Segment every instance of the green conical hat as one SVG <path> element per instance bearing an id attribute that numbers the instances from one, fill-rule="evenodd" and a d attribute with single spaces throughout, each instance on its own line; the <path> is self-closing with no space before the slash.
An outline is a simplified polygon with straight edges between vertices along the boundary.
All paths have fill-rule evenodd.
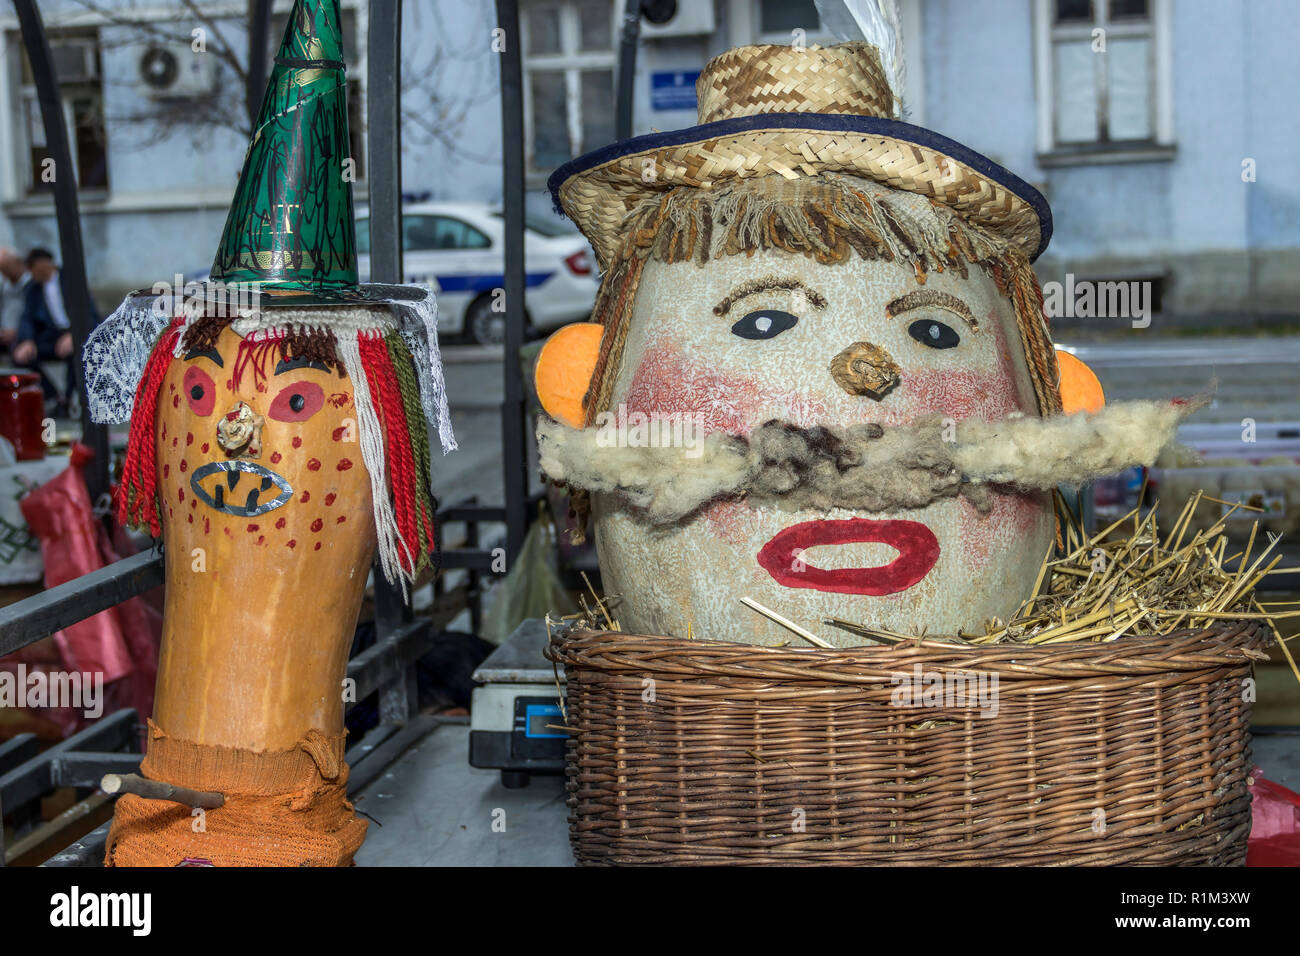
<path id="1" fill-rule="evenodd" d="M 349 139 L 339 0 L 296 0 L 278 51 L 210 276 L 224 284 L 261 282 L 266 290 L 330 297 L 354 295 L 359 291 L 352 192 L 348 171 Z"/>

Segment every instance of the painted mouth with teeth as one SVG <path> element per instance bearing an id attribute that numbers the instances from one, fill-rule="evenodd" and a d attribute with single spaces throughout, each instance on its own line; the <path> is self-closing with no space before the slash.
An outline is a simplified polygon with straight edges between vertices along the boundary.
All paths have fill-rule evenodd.
<path id="1" fill-rule="evenodd" d="M 281 507 L 292 497 L 293 489 L 285 478 L 259 464 L 246 460 L 236 460 L 212 462 L 195 468 L 190 481 L 191 488 L 199 500 L 217 511 L 243 517 L 253 517 Z"/>

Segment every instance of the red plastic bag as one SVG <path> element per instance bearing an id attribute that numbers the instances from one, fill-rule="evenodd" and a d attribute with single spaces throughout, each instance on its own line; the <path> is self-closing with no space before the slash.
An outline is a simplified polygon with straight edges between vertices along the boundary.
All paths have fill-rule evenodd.
<path id="1" fill-rule="evenodd" d="M 151 714 L 162 616 L 138 597 L 56 632 L 53 637 L 60 659 L 57 665 L 44 664 L 44 668 L 102 676 L 103 714 L 127 706 L 135 707 L 142 718 Z M 68 469 L 26 495 L 19 503 L 31 533 L 40 540 L 47 589 L 105 566 L 131 551 L 123 535 L 113 542 L 95 515 L 82 472 L 83 465 L 94 457 L 92 450 L 78 443 L 73 449 Z M 44 709 L 43 716 L 54 719 L 67 735 L 89 723 L 83 708 L 65 707 Z"/>
<path id="2" fill-rule="evenodd" d="M 1300 866 L 1300 795 L 1279 784 L 1264 778 L 1260 767 L 1254 767 L 1251 776 L 1252 782 L 1248 788 L 1252 796 L 1252 827 L 1248 842 L 1247 866 L 1288 867 Z"/>

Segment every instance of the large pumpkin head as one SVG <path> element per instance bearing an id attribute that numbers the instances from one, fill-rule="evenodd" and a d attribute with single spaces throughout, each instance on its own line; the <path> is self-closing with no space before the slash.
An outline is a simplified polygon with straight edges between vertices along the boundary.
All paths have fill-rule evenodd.
<path id="1" fill-rule="evenodd" d="M 657 225 L 658 241 L 640 263 L 619 354 L 608 360 L 592 424 L 684 422 L 682 441 L 718 433 L 747 437 L 766 423 L 778 422 L 794 435 L 823 426 L 910 426 L 936 416 L 953 422 L 1039 414 L 1040 399 L 1013 297 L 1012 271 L 1027 265 L 922 198 L 843 178 L 743 185 L 713 195 L 684 190 L 668 201 Z M 973 629 L 994 615 L 1006 619 L 1027 596 L 1055 530 L 1049 495 L 995 488 L 979 509 L 963 495 L 940 496 L 923 507 L 803 508 L 797 500 L 715 500 L 675 523 L 654 523 L 616 494 L 595 495 L 596 538 L 606 590 L 618 595 L 624 628 L 734 640 L 774 644 L 790 634 L 744 607 L 738 599 L 747 595 L 833 640 L 852 637 L 820 625 L 831 616 L 896 631 Z M 681 459 L 682 481 L 700 480 L 710 463 Z"/>

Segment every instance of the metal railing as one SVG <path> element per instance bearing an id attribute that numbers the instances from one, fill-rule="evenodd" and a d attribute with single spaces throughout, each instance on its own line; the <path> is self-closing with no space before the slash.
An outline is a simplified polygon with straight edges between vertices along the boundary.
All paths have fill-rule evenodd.
<path id="1" fill-rule="evenodd" d="M 347 751 L 353 793 L 428 729 L 429 718 L 418 718 L 415 662 L 429 650 L 438 631 L 467 608 L 476 631 L 481 619 L 480 597 L 483 574 L 495 573 L 496 555 L 481 546 L 481 524 L 504 524 L 507 561 L 519 554 L 528 520 L 528 485 L 524 399 L 519 359 L 524 333 L 524 226 L 522 93 L 516 0 L 497 0 L 498 23 L 508 39 L 501 66 L 506 242 L 506 338 L 502 427 L 505 505 L 484 507 L 473 498 L 437 511 L 441 569 L 465 572 L 465 582 L 448 591 L 444 574 L 435 577 L 433 606 L 420 618 L 381 574 L 375 574 L 375 643 L 348 661 L 347 676 L 355 682 L 355 701 L 379 694 L 379 725 Z M 139 714 L 121 709 L 41 753 L 34 736 L 26 733 L 0 745 L 0 819 L 6 812 L 27 829 L 11 849 L 10 858 L 50 842 L 109 799 L 93 790 L 104 773 L 139 767 Z M 402 282 L 400 84 L 401 0 L 371 0 L 368 38 L 371 69 L 368 85 L 371 273 L 373 281 Z M 164 584 L 161 547 L 143 552 L 0 609 L 0 656 L 15 652 L 57 631 Z M 61 98 L 43 22 L 33 0 L 15 0 L 45 122 L 48 146 L 59 170 L 72 170 Z M 72 282 L 67 303 L 78 353 L 91 329 L 75 180 L 70 174 L 56 176 L 55 199 L 64 272 Z M 83 434 L 97 456 L 86 477 L 94 499 L 108 487 L 110 448 L 107 428 L 90 422 L 82 381 Z M 265 74 L 265 44 L 270 3 L 260 0 L 252 6 L 250 29 L 250 109 L 260 105 L 261 87 L 252 91 L 252 77 Z M 88 866 L 102 861 L 107 822 L 48 860 L 51 866 Z M 60 786 L 78 788 L 79 802 L 50 823 L 34 826 L 39 797 Z M 442 548 L 448 525 L 464 525 L 463 541 Z M 0 828 L 0 867 L 7 858 Z"/>

